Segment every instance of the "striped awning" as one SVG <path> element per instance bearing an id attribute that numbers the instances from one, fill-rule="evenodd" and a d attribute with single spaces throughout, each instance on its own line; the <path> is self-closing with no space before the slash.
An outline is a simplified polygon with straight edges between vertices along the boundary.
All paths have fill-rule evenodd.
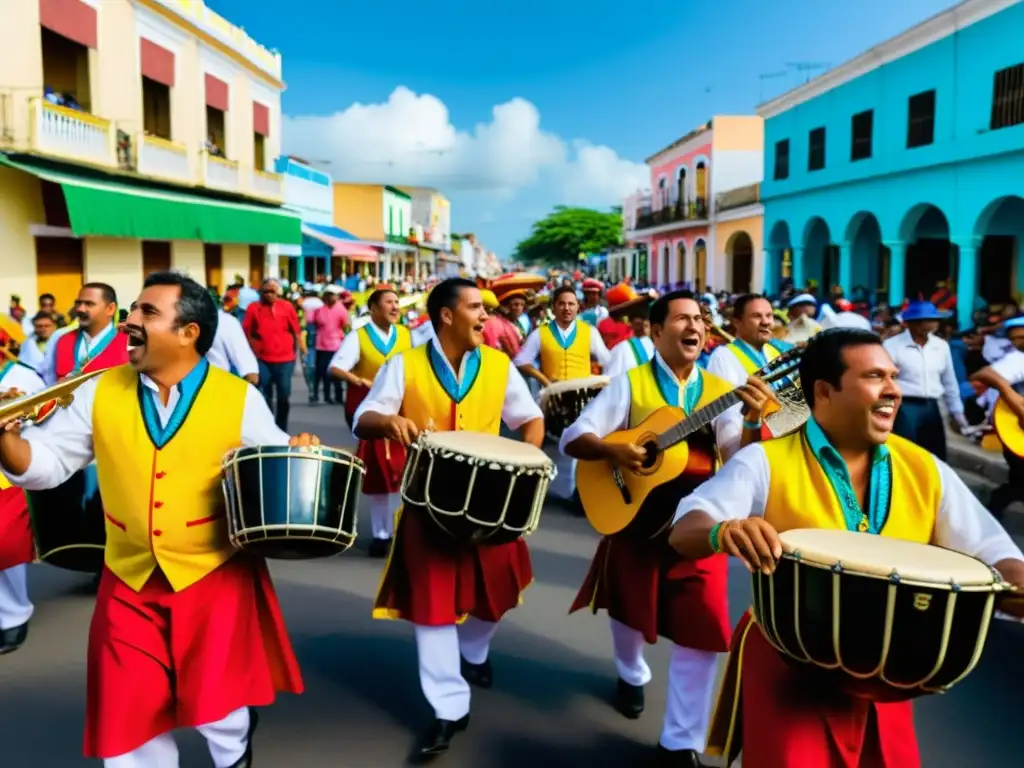
<path id="1" fill-rule="evenodd" d="M 301 228 L 302 233 L 308 237 L 318 240 L 331 248 L 333 255 L 347 258 L 353 261 L 376 262 L 380 251 L 374 246 L 359 240 L 349 233 L 338 228 L 324 225 L 319 225 L 303 222 Z"/>

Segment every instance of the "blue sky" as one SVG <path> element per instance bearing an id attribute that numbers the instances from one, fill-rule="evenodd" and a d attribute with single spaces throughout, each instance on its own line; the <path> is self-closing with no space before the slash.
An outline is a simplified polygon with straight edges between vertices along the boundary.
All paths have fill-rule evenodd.
<path id="1" fill-rule="evenodd" d="M 513 3 L 404 0 L 362 4 L 332 0 L 207 0 L 208 5 L 284 56 L 285 151 L 316 161 L 331 161 L 323 168 L 340 180 L 436 185 L 452 200 L 453 230 L 475 232 L 484 244 L 504 258 L 533 223 L 558 203 L 609 206 L 645 180 L 643 159 L 715 114 L 750 113 L 759 102 L 806 80 L 796 73 L 762 80 L 761 75 L 783 72 L 791 62 L 841 63 L 955 3 L 951 0 L 720 0 L 713 2 L 654 0 L 638 4 L 599 0 L 519 0 Z"/>

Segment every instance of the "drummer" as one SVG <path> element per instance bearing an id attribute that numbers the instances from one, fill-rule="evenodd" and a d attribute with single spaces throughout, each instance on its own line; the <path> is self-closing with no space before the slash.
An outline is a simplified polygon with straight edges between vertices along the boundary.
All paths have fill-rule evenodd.
<path id="1" fill-rule="evenodd" d="M 394 547 L 375 601 L 374 619 L 405 619 L 415 625 L 421 687 L 436 717 L 419 746 L 419 758 L 429 758 L 447 751 L 453 738 L 469 724 L 470 684 L 489 689 L 493 680 L 488 648 L 502 616 L 518 604 L 523 590 L 533 581 L 529 553 L 523 538 L 507 544 L 460 548 L 438 536 L 428 517 L 414 510 L 398 514 Z M 497 435 L 500 421 L 513 430 L 521 429 L 524 441 L 539 447 L 544 433 L 542 415 L 518 372 L 506 356 L 482 344 L 482 329 L 486 317 L 479 289 L 473 281 L 453 277 L 438 284 L 428 298 L 428 311 L 437 336 L 428 344 L 400 354 L 386 363 L 356 414 L 356 434 L 361 438 L 389 438 L 409 445 L 424 429 L 481 431 Z"/>
<path id="2" fill-rule="evenodd" d="M 673 642 L 669 673 L 669 692 L 658 758 L 667 765 L 699 766 L 698 753 L 703 750 L 718 653 L 728 650 L 727 570 L 725 558 L 709 556 L 697 564 L 683 562 L 669 549 L 667 534 L 654 539 L 633 538 L 627 532 L 602 539 L 587 576 L 570 611 L 606 609 L 610 618 L 617 676 L 616 708 L 627 718 L 638 718 L 645 708 L 644 688 L 652 676 L 643 654 L 644 643 L 655 643 L 659 635 Z M 707 336 L 701 309 L 693 293 L 675 290 L 657 299 L 651 307 L 649 318 L 656 353 L 652 361 L 615 378 L 584 410 L 581 416 L 561 437 L 560 450 L 580 460 L 613 462 L 636 468 L 644 454 L 632 446 L 604 442 L 608 435 L 637 425 L 660 407 L 673 406 L 690 413 L 734 389 L 732 385 L 701 369 L 695 362 Z M 744 417 L 731 409 L 713 422 L 713 431 L 687 439 L 691 453 L 686 472 L 694 487 L 713 473 L 718 451 L 760 439 L 760 415 L 771 393 L 766 384 L 753 379 L 737 392 L 749 410 Z"/>
<path id="3" fill-rule="evenodd" d="M 617 303 L 609 308 L 609 318 L 602 323 L 614 322 L 627 330 L 630 335 L 619 343 L 611 347 L 609 361 L 604 371 L 605 375 L 613 377 L 646 363 L 654 357 L 654 345 L 650 337 L 650 327 L 648 319 L 650 307 L 657 295 L 652 292 L 638 296 L 629 285 L 624 284 L 608 291 L 609 297 L 616 297 L 620 299 Z M 628 320 L 628 325 L 623 324 L 622 319 Z M 620 288 L 624 288 L 620 293 L 615 292 Z"/>
<path id="4" fill-rule="evenodd" d="M 339 349 L 330 362 L 329 369 L 332 376 L 347 382 L 345 409 L 349 424 L 353 424 L 356 410 L 368 393 L 381 367 L 387 360 L 412 347 L 411 336 L 407 328 L 399 323 L 401 314 L 398 295 L 390 285 L 378 285 L 366 302 L 370 313 L 370 322 L 345 336 Z M 386 557 L 393 535 L 393 516 L 400 503 L 400 487 L 406 456 L 405 447 L 400 442 L 384 439 L 360 440 L 357 453 L 366 465 L 363 493 L 369 500 L 373 538 L 369 548 L 369 556 L 377 558 Z"/>
<path id="5" fill-rule="evenodd" d="M 4 475 L 0 474 L 0 655 L 15 651 L 23 645 L 27 636 L 29 622 L 34 610 L 27 591 L 27 564 L 32 562 L 35 556 L 35 547 L 29 510 L 23 488 L 13 487 Z M 0 364 L 0 401 L 23 395 L 31 395 L 45 388 L 43 380 L 31 367 L 18 362 L 8 361 Z"/>
<path id="6" fill-rule="evenodd" d="M 206 739 L 215 768 L 249 768 L 253 763 L 254 707 L 272 704 L 277 691 L 302 692 L 302 682 L 265 562 L 236 552 L 228 539 L 220 488 L 221 461 L 226 452 L 241 445 L 316 444 L 309 434 L 290 439 L 279 428 L 257 388 L 209 364 L 205 357 L 214 337 L 218 311 L 206 289 L 180 272 L 151 273 L 123 328 L 130 341 L 130 365 L 114 368 L 78 387 L 67 410 L 58 410 L 46 423 L 19 436 L 15 423 L 8 421 L 0 439 L 0 466 L 14 485 L 35 490 L 55 488 L 95 459 L 107 522 L 106 561 L 89 635 L 85 757 L 103 759 L 107 768 L 150 768 L 179 765 L 173 729 L 195 726 Z"/>
<path id="7" fill-rule="evenodd" d="M 116 325 L 118 317 L 116 292 L 109 284 L 92 282 L 82 286 L 76 298 L 71 316 L 78 323 L 77 327 L 54 335 L 45 350 L 41 374 L 47 385 L 52 385 L 77 371 L 82 373 L 120 365 L 128 362 L 127 339 L 118 333 Z"/>
<path id="8" fill-rule="evenodd" d="M 801 387 L 813 415 L 799 432 L 743 449 L 727 463 L 719 474 L 680 503 L 669 541 L 684 558 L 700 561 L 719 551 L 739 557 L 747 568 L 771 572 L 782 550 L 777 533 L 796 528 L 844 529 L 938 545 L 969 554 L 993 566 L 1007 581 L 1024 588 L 1024 555 L 950 467 L 925 450 L 891 433 L 901 399 L 897 370 L 876 334 L 855 329 L 837 328 L 822 332 L 809 342 L 800 364 Z M 744 768 L 807 768 L 811 766 L 871 766 L 875 768 L 920 768 L 911 702 L 881 703 L 821 688 L 820 677 L 788 664 L 766 641 L 748 613 L 740 623 L 732 639 L 732 655 L 710 732 L 709 754 L 726 756 L 730 765 L 742 748 Z M 1019 604 L 1002 609 L 1020 616 L 1024 613 Z"/>

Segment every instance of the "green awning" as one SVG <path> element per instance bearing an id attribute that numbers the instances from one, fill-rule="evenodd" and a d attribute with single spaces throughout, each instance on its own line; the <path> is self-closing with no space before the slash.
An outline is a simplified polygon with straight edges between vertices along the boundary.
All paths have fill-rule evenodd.
<path id="1" fill-rule="evenodd" d="M 0 163 L 58 185 L 62 188 L 73 233 L 79 237 L 104 237 L 149 240 L 185 240 L 215 243 L 256 244 L 302 244 L 301 220 L 298 214 L 283 209 L 226 201 L 196 193 L 158 189 L 130 183 L 100 179 L 12 160 L 9 156 L 0 153 Z"/>

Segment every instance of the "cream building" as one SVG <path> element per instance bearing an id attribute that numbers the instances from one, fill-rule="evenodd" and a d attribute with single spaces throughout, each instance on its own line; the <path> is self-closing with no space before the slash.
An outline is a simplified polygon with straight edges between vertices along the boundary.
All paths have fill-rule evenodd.
<path id="1" fill-rule="evenodd" d="M 54 293 L 62 310 L 68 307 L 82 281 L 103 281 L 113 285 L 122 299 L 136 296 L 147 273 L 170 268 L 183 269 L 214 287 L 224 289 L 237 273 L 254 282 L 263 277 L 267 243 L 299 243 L 301 238 L 298 214 L 282 210 L 283 177 L 270 171 L 281 147 L 282 58 L 196 0 L 4 0 L 0 39 L 0 205 L 0 282 L 3 292 L 19 294 L 31 308 L 40 292 Z"/>

